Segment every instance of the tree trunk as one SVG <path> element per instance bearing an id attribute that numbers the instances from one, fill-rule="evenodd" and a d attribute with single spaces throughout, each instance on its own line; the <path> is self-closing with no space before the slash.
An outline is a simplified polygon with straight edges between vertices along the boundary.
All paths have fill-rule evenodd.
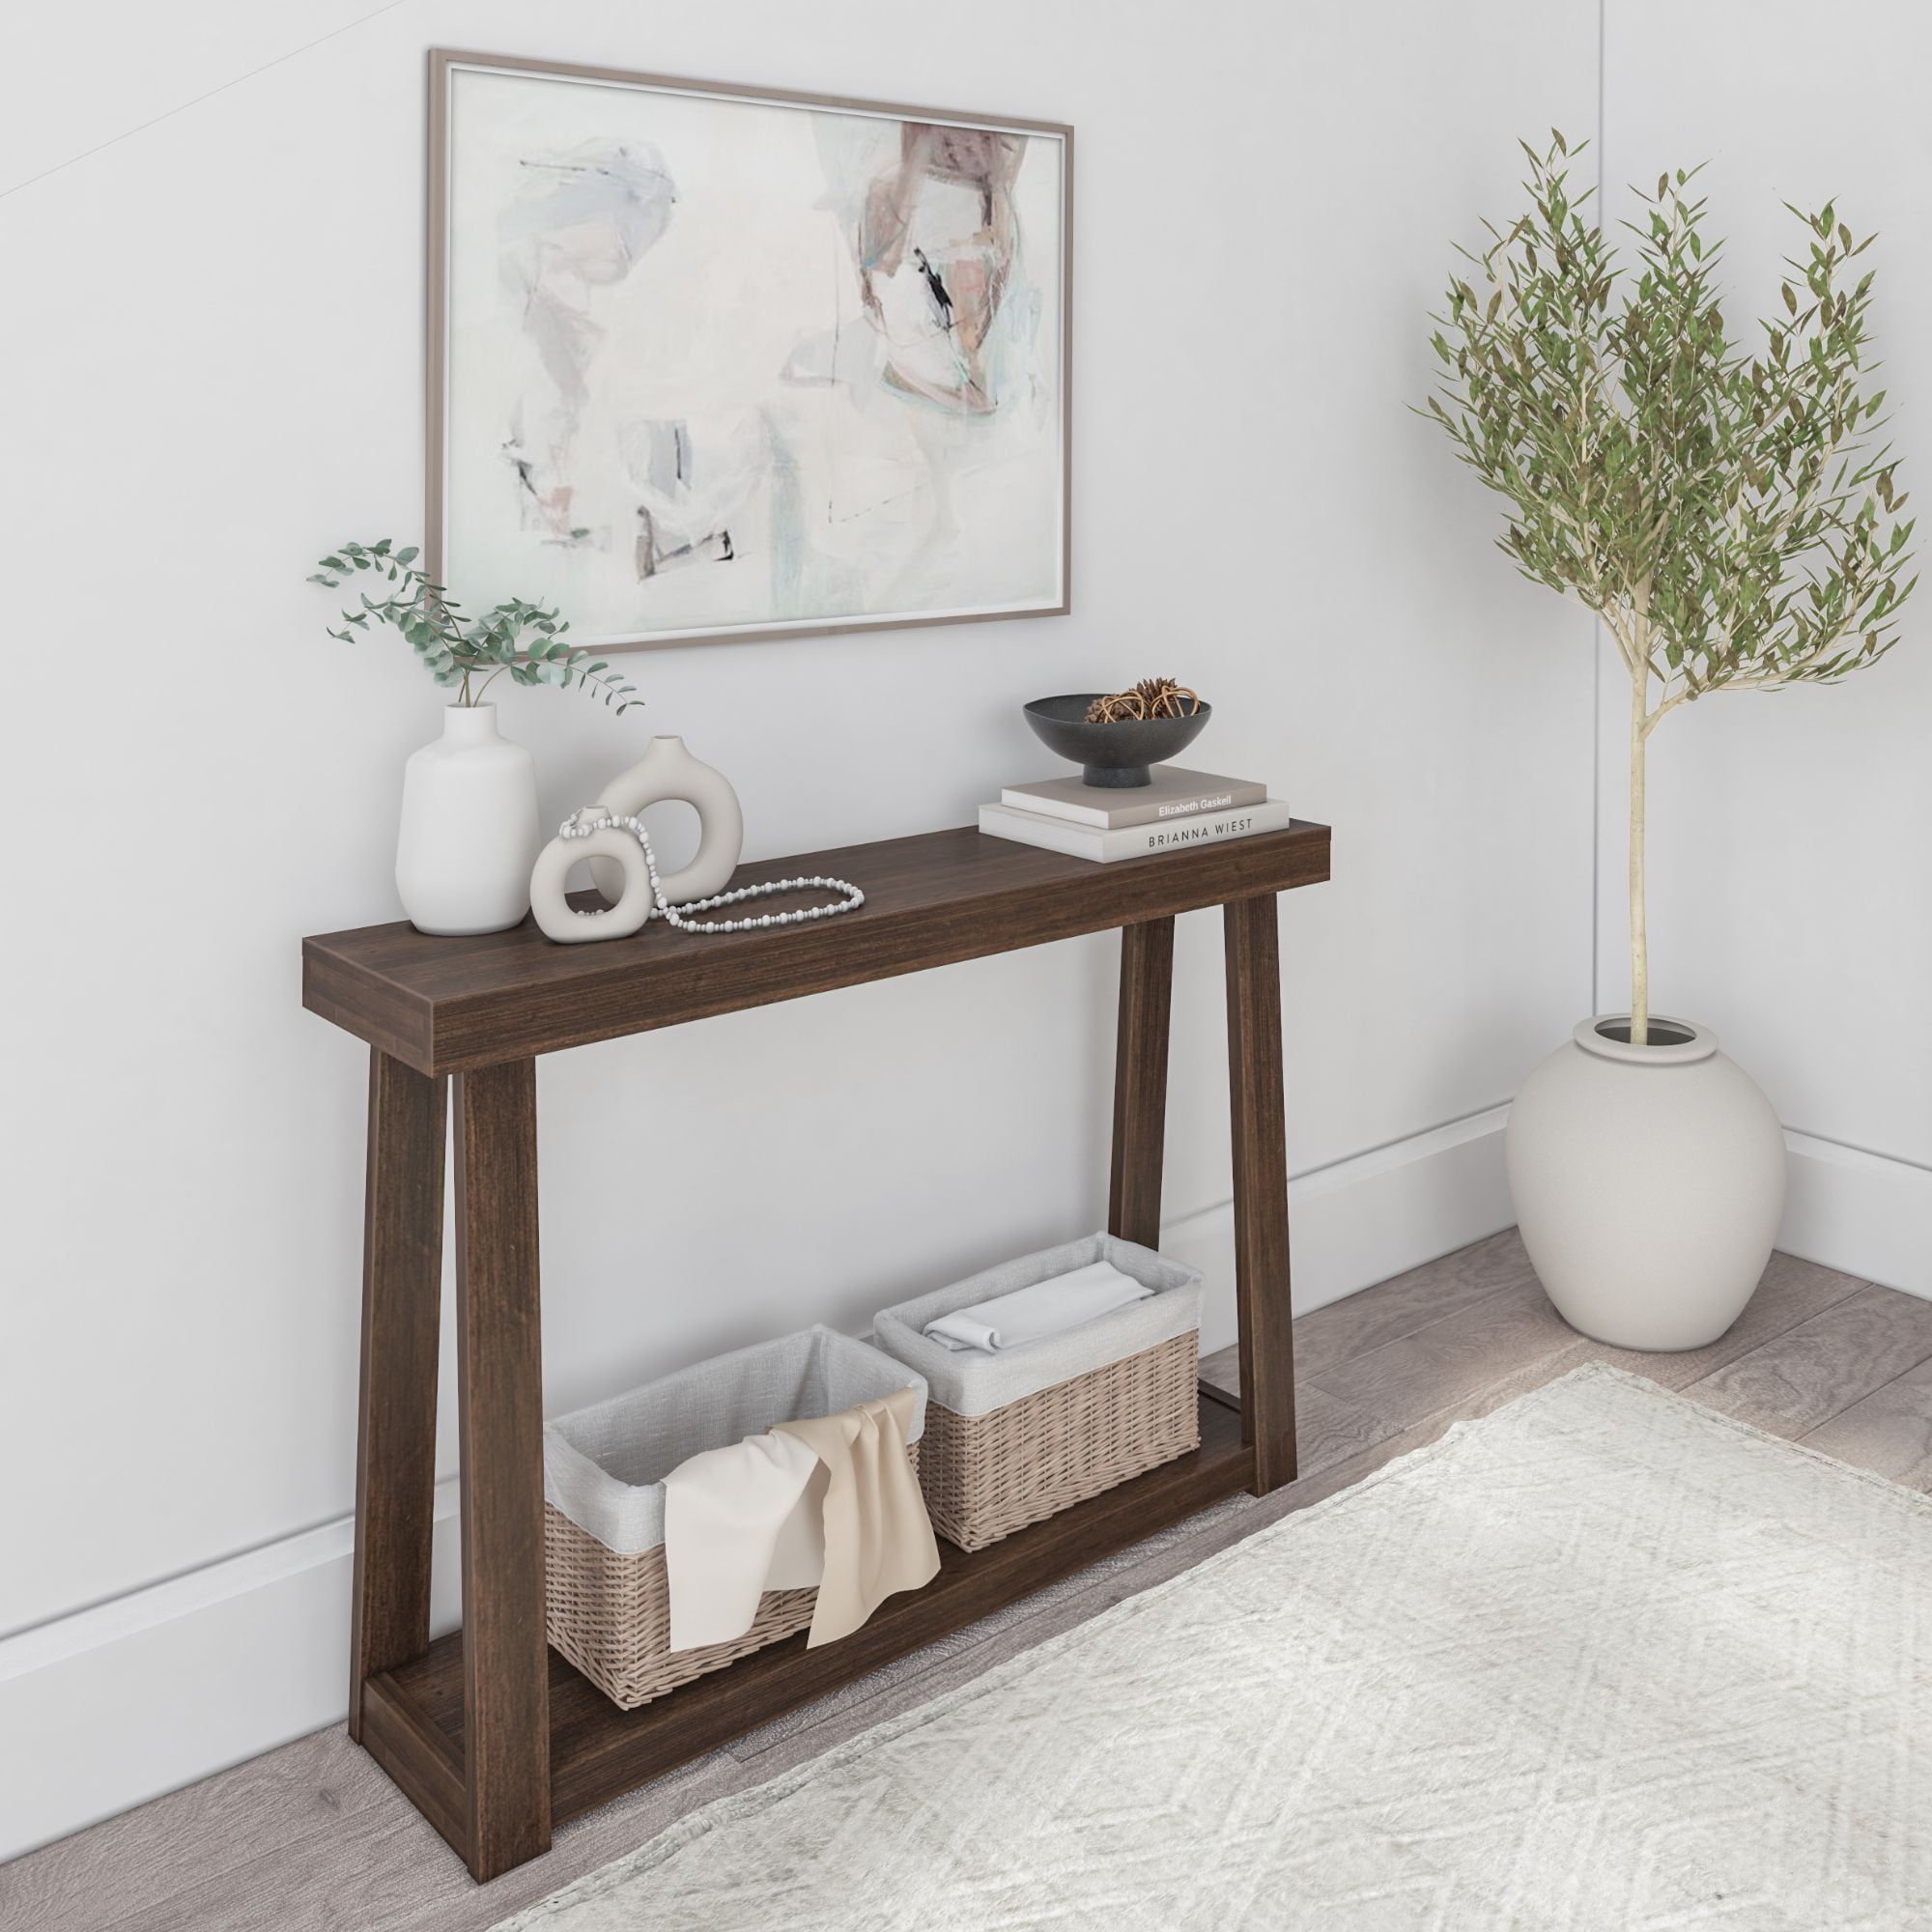
<path id="1" fill-rule="evenodd" d="M 1649 995 L 1644 871 L 1645 833 L 1645 733 L 1648 666 L 1634 676 L 1630 751 L 1629 889 L 1632 979 L 1630 1039 L 1633 1044 L 1645 1045 L 1648 1041 Z"/>

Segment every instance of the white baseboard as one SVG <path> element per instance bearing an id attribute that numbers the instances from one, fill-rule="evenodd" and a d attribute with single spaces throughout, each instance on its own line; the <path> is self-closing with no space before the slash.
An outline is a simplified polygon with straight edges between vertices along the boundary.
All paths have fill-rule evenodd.
<path id="1" fill-rule="evenodd" d="M 346 1518 L 0 1639 L 0 1861 L 345 1718 L 352 1525 Z M 1295 1307 L 1304 1312 L 1463 1245 L 1511 1222 L 1500 1155 L 1504 1109 L 1499 1107 L 1311 1172 L 1291 1182 Z M 1210 1285 L 1203 1346 L 1211 1350 L 1235 1340 L 1232 1213 L 1226 1203 L 1174 1221 L 1162 1243 L 1203 1269 Z M 454 1627 L 455 1498 L 448 1483 L 439 1489 L 437 1629 Z"/>
<path id="2" fill-rule="evenodd" d="M 1777 1243 L 1781 1249 L 1853 1275 L 1926 1298 L 1932 1298 L 1932 1169 L 1905 1160 L 1786 1129 L 1790 1156 L 1790 1191 Z"/>
<path id="3" fill-rule="evenodd" d="M 1509 1109 L 1503 1104 L 1291 1179 L 1293 1308 L 1302 1315 L 1513 1224 L 1502 1158 L 1502 1132 Z M 1202 1340 L 1204 1353 L 1229 1346 L 1236 1340 L 1232 1204 L 1224 1203 L 1163 1225 L 1162 1249 L 1202 1271 L 1207 1285 Z"/>
<path id="4" fill-rule="evenodd" d="M 1509 1107 L 1505 1104 L 1293 1179 L 1290 1185 L 1294 1310 L 1303 1314 L 1514 1224 L 1501 1150 Z M 1932 1168 L 1787 1128 L 1790 1168 L 1789 1197 L 1776 1242 L 1778 1249 L 1869 1281 L 1932 1299 Z M 1232 1208 L 1224 1203 L 1163 1227 L 1162 1248 L 1202 1270 L 1208 1285 L 1202 1342 L 1206 1353 L 1236 1340 Z"/>
<path id="5" fill-rule="evenodd" d="M 346 1718 L 353 1523 L 346 1518 L 21 1632 L 0 1645 L 0 1861 Z M 436 1630 L 449 1630 L 458 1620 L 454 1483 L 438 1489 Z"/>

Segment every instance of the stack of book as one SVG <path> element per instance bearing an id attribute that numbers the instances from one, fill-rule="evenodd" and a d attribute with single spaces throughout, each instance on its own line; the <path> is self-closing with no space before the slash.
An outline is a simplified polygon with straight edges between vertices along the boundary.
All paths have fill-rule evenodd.
<path id="1" fill-rule="evenodd" d="M 1189 848 L 1288 827 L 1292 816 L 1287 804 L 1269 798 L 1263 784 L 1168 766 L 1155 766 L 1150 785 L 1119 789 L 1090 787 L 1077 776 L 1006 787 L 1000 802 L 980 808 L 980 832 L 1103 863 Z"/>

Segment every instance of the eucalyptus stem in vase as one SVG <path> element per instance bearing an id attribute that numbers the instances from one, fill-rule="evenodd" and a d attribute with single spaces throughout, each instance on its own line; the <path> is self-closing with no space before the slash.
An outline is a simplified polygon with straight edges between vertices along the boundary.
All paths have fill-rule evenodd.
<path id="1" fill-rule="evenodd" d="M 387 537 L 373 544 L 346 543 L 323 559 L 309 581 L 333 590 L 360 572 L 397 586 L 379 602 L 360 591 L 358 608 L 342 611 L 343 628 L 328 631 L 330 637 L 351 642 L 374 621 L 393 628 L 407 640 L 438 685 L 458 690 L 457 705 L 479 704 L 491 682 L 506 672 L 517 685 L 579 686 L 621 713 L 636 701 L 632 685 L 618 678 L 604 661 L 589 662 L 590 653 L 564 640 L 569 626 L 556 610 L 520 599 L 505 600 L 476 618 L 467 620 L 447 590 L 413 566 L 420 551 L 414 546 L 397 548 Z"/>
<path id="2" fill-rule="evenodd" d="M 442 738 L 414 752 L 406 765 L 396 861 L 396 884 L 409 919 L 423 932 L 457 935 L 500 931 L 521 923 L 529 908 L 528 885 L 539 847 L 534 764 L 526 749 L 504 740 L 497 730 L 497 706 L 486 695 L 499 677 L 521 686 L 577 686 L 620 715 L 637 701 L 633 686 L 567 639 L 568 624 L 557 610 L 521 599 L 504 600 L 475 618 L 468 617 L 446 589 L 416 567 L 417 549 L 385 538 L 372 544 L 347 543 L 324 557 L 310 581 L 333 590 L 355 579 L 372 580 L 380 597 L 363 590 L 329 635 L 346 642 L 384 625 L 403 637 L 437 685 L 456 694 L 444 716 Z"/>

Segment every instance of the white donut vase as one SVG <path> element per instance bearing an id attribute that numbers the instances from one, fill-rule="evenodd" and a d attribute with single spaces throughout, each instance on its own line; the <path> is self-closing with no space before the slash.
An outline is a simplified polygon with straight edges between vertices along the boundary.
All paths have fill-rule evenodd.
<path id="1" fill-rule="evenodd" d="M 540 929 L 553 941 L 568 944 L 620 938 L 636 933 L 647 923 L 652 907 L 651 886 L 642 848 L 634 834 L 607 825 L 575 838 L 554 838 L 540 852 L 530 878 L 530 908 Z M 566 896 L 568 876 L 576 865 L 587 860 L 599 861 L 611 880 L 607 887 L 604 873 L 598 872 L 598 888 L 615 902 L 602 910 L 584 913 L 571 907 Z"/>
<path id="2" fill-rule="evenodd" d="M 684 868 L 660 875 L 666 902 L 675 906 L 717 894 L 728 884 L 743 851 L 743 813 L 737 795 L 723 774 L 691 754 L 678 736 L 659 736 L 650 740 L 639 761 L 607 784 L 597 802 L 620 817 L 638 815 L 650 804 L 675 800 L 691 805 L 699 818 L 699 842 L 694 857 Z M 591 866 L 593 879 L 606 897 L 614 899 L 623 883 L 612 865 L 600 856 Z"/>

